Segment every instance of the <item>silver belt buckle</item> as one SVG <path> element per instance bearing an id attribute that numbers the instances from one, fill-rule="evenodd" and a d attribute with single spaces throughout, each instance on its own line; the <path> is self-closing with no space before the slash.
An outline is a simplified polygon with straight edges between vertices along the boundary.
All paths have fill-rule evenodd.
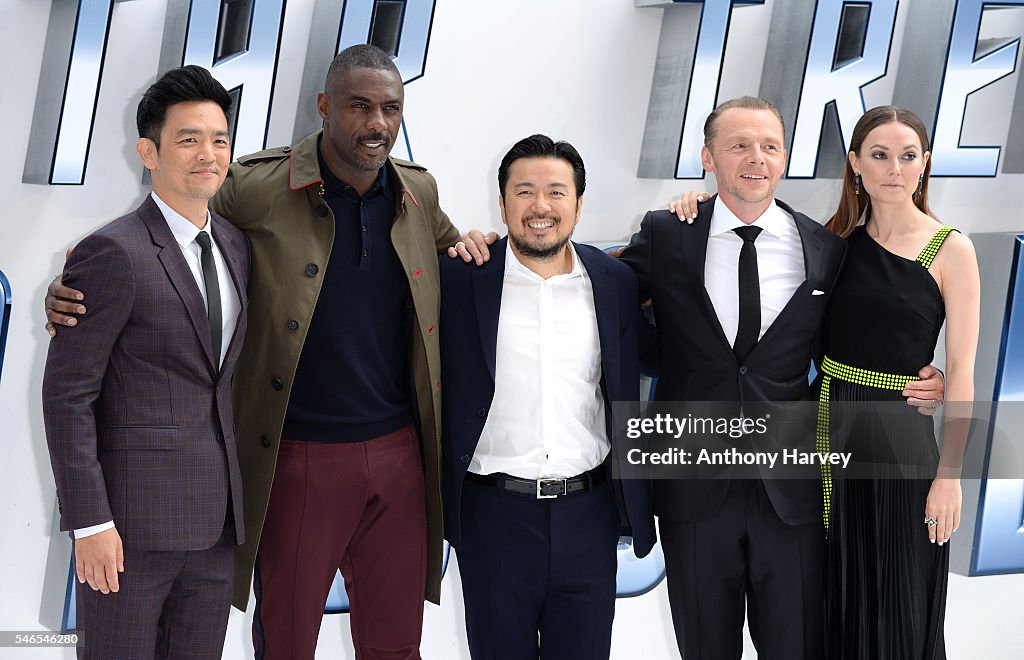
<path id="1" fill-rule="evenodd" d="M 567 494 L 567 479 L 538 479 L 537 482 L 536 499 L 553 499 Z M 552 494 L 544 494 L 544 487 L 561 484 L 561 492 L 556 492 Z"/>

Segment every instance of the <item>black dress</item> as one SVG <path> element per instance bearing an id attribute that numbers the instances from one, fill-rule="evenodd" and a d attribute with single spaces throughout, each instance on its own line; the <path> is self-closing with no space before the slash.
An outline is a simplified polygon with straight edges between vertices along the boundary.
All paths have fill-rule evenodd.
<path id="1" fill-rule="evenodd" d="M 822 427 L 829 430 L 832 451 L 853 451 L 853 463 L 847 472 L 833 474 L 831 498 L 826 487 L 826 512 L 829 525 L 826 604 L 828 658 L 840 660 L 944 660 L 944 619 L 950 545 L 931 544 L 924 521 L 926 500 L 938 459 L 933 420 L 906 405 L 901 392 L 905 381 L 931 362 L 945 312 L 938 285 L 927 269 L 950 229 L 939 230 L 916 261 L 890 253 L 870 237 L 862 225 L 850 235 L 846 266 L 827 308 L 823 346 L 833 377 L 820 373 L 814 384 L 825 411 L 833 411 Z"/>

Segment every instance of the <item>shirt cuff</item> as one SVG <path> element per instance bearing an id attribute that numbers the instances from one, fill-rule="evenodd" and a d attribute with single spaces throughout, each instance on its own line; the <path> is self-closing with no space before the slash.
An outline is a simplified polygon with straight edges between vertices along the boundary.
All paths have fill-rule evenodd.
<path id="1" fill-rule="evenodd" d="M 108 522 L 79 529 L 75 529 L 73 532 L 75 539 L 80 539 L 91 536 L 115 527 L 114 521 L 108 521 Z"/>

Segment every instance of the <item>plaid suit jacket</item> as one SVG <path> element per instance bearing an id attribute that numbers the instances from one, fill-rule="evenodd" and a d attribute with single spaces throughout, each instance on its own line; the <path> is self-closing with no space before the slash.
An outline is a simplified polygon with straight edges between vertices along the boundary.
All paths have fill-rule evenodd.
<path id="1" fill-rule="evenodd" d="M 233 508 L 236 542 L 244 542 L 241 482 L 232 421 L 231 380 L 246 328 L 246 287 L 250 269 L 249 246 L 243 233 L 213 213 L 214 233 L 242 305 L 234 336 L 225 339 L 227 347 L 220 371 L 214 364 L 207 313 L 197 284 L 156 203 L 149 196 L 139 208 L 94 232 L 77 245 L 66 265 L 62 281 L 88 295 L 88 313 L 76 328 L 60 332 L 50 343 L 43 382 L 44 422 L 61 512 L 61 530 L 73 530 L 113 520 L 127 550 L 199 550 L 211 547 L 222 534 L 229 501 Z"/>

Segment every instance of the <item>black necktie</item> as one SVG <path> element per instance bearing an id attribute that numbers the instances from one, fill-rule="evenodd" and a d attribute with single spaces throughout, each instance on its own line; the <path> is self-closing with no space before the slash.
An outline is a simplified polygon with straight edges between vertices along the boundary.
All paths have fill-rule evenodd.
<path id="1" fill-rule="evenodd" d="M 745 226 L 733 229 L 743 240 L 738 263 L 739 313 L 738 329 L 733 349 L 737 359 L 741 361 L 745 360 L 758 341 L 761 323 L 759 279 L 755 241 L 763 228 L 755 226 Z"/>
<path id="2" fill-rule="evenodd" d="M 219 370 L 220 363 L 222 328 L 222 311 L 218 277 L 212 247 L 211 236 L 202 230 L 195 239 L 201 248 L 201 264 L 206 292 L 208 317 L 210 326 L 211 341 L 216 364 Z"/>

